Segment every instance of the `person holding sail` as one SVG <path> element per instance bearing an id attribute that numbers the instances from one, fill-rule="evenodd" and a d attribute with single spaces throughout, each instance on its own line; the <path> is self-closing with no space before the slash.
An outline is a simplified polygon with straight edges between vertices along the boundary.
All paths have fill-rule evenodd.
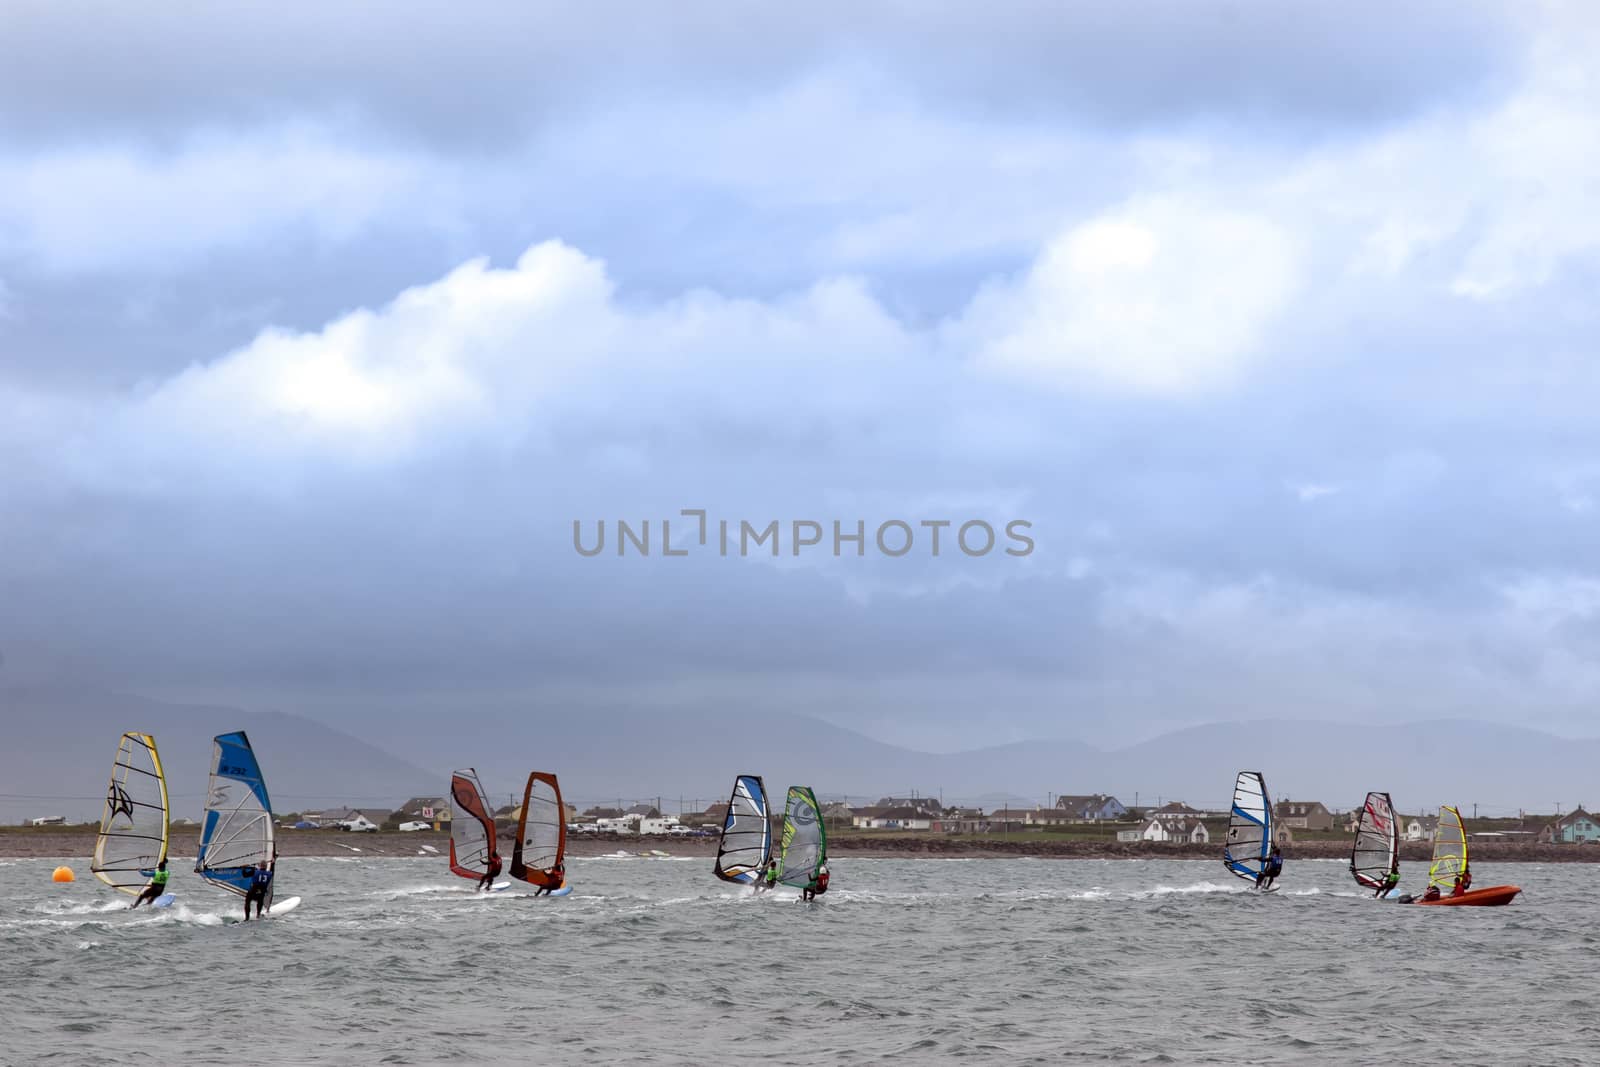
<path id="1" fill-rule="evenodd" d="M 558 861 L 552 869 L 551 874 L 554 881 L 539 886 L 533 895 L 536 897 L 549 894 L 565 886 L 564 862 Z"/>
<path id="2" fill-rule="evenodd" d="M 778 864 L 776 858 L 770 858 L 758 874 L 755 884 L 755 892 L 760 892 L 774 888 L 777 884 L 778 874 Z"/>
<path id="3" fill-rule="evenodd" d="M 167 869 L 167 858 L 162 858 L 152 876 L 150 881 L 130 906 L 131 910 L 147 900 L 153 902 L 165 893 L 170 874 Z"/>
<path id="4" fill-rule="evenodd" d="M 251 864 L 243 867 L 240 872 L 247 881 L 247 888 L 245 896 L 245 921 L 249 921 L 251 914 L 251 903 L 255 903 L 255 914 L 257 918 L 263 917 L 267 899 L 273 877 L 273 868 L 271 864 L 263 864 L 259 866 Z"/>
<path id="5" fill-rule="evenodd" d="M 808 902 L 813 901 L 816 896 L 826 892 L 830 875 L 825 861 L 815 871 L 812 878 L 804 887 L 802 893 L 803 899 Z"/>
<path id="6" fill-rule="evenodd" d="M 1256 880 L 1256 888 L 1263 890 L 1272 888 L 1272 884 L 1281 873 L 1283 864 L 1283 858 L 1279 847 L 1275 842 L 1263 864 L 1261 871 Z"/>
<path id="7" fill-rule="evenodd" d="M 1398 869 L 1391 869 L 1387 874 L 1382 882 L 1375 891 L 1375 898 L 1382 898 L 1391 891 L 1399 884 L 1400 876 Z"/>
<path id="8" fill-rule="evenodd" d="M 478 892 L 492 887 L 502 871 L 502 862 L 497 852 L 491 852 L 488 858 L 488 867 L 477 887 Z"/>

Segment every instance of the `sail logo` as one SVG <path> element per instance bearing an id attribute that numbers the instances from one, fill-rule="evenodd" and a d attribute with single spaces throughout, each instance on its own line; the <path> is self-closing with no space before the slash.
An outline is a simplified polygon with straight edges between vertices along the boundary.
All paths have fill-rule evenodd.
<path id="1" fill-rule="evenodd" d="M 131 822 L 133 815 L 133 806 L 131 798 L 120 783 L 111 782 L 108 793 L 107 800 L 110 819 L 120 814 L 126 815 Z"/>
<path id="2" fill-rule="evenodd" d="M 228 786 L 220 784 L 215 786 L 211 789 L 208 801 L 208 806 L 214 808 L 219 808 L 228 805 Z"/>

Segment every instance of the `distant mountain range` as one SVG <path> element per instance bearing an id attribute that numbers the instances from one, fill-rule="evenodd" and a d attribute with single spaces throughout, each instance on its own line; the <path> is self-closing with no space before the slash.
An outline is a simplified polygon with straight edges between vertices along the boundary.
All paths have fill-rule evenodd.
<path id="1" fill-rule="evenodd" d="M 948 754 L 916 753 L 804 716 L 649 715 L 627 711 L 558 715 L 477 714 L 458 709 L 396 718 L 351 733 L 292 714 L 169 704 L 123 693 L 0 689 L 0 718 L 6 725 L 6 743 L 0 751 L 0 819 L 10 822 L 42 814 L 95 817 L 118 735 L 128 729 L 155 733 L 169 772 L 175 815 L 198 815 L 203 799 L 212 735 L 245 728 L 259 752 L 279 811 L 343 804 L 379 808 L 418 794 L 441 794 L 452 766 L 476 766 L 496 801 L 517 795 L 529 768 L 557 770 L 567 797 L 581 805 L 659 797 L 668 811 L 721 799 L 736 772 L 762 773 L 774 791 L 798 781 L 857 803 L 914 792 L 991 807 L 1028 798 L 1044 804 L 1050 794 L 1107 792 L 1130 804 L 1180 799 L 1198 807 L 1225 807 L 1237 769 L 1261 769 L 1276 799 L 1319 800 L 1337 809 L 1357 805 L 1368 788 L 1387 789 L 1405 812 L 1451 803 L 1497 815 L 1585 804 L 1600 763 L 1600 740 L 1562 738 L 1528 729 L 1469 721 L 1371 725 L 1306 721 L 1210 723 L 1109 752 L 1076 742 L 1043 740 Z"/>

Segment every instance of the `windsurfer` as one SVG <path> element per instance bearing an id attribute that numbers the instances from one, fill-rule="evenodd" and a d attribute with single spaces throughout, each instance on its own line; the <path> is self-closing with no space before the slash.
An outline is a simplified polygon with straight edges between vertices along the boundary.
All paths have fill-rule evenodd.
<path id="1" fill-rule="evenodd" d="M 167 868 L 167 860 L 163 858 L 152 875 L 150 883 L 143 889 L 130 908 L 135 908 L 147 900 L 153 902 L 166 892 L 169 875 Z"/>
<path id="2" fill-rule="evenodd" d="M 1271 888 L 1272 884 L 1281 873 L 1283 864 L 1282 854 L 1278 845 L 1273 843 L 1270 853 L 1263 864 L 1262 869 L 1256 880 L 1256 888 L 1264 890 Z"/>
<path id="3" fill-rule="evenodd" d="M 549 894 L 565 885 L 564 868 L 564 863 L 558 861 L 552 869 L 553 882 L 539 886 L 534 893 L 535 897 Z"/>
<path id="4" fill-rule="evenodd" d="M 491 887 L 502 872 L 502 865 L 499 855 L 492 852 L 488 858 L 488 866 L 485 874 L 477 885 L 477 890 L 481 891 Z"/>
<path id="5" fill-rule="evenodd" d="M 1399 871 L 1397 869 L 1389 871 L 1382 883 L 1377 889 L 1374 897 L 1379 898 L 1383 897 L 1391 891 L 1398 885 L 1400 878 Z"/>
<path id="6" fill-rule="evenodd" d="M 251 918 L 251 903 L 255 903 L 255 913 L 257 918 L 262 917 L 273 876 L 273 868 L 269 865 L 247 865 L 241 869 L 241 874 L 249 881 L 245 897 L 245 922 Z"/>
<path id="7" fill-rule="evenodd" d="M 757 879 L 755 885 L 756 892 L 761 892 L 776 887 L 778 876 L 778 867 L 776 859 L 769 859 Z"/>
<path id="8" fill-rule="evenodd" d="M 803 899 L 808 902 L 814 900 L 816 896 L 826 892 L 829 878 L 829 873 L 825 863 L 818 867 L 812 878 L 803 889 Z"/>
<path id="9" fill-rule="evenodd" d="M 1463 870 L 1456 877 L 1453 888 L 1452 897 L 1458 897 L 1463 896 L 1469 890 L 1471 883 L 1471 876 L 1469 870 Z"/>

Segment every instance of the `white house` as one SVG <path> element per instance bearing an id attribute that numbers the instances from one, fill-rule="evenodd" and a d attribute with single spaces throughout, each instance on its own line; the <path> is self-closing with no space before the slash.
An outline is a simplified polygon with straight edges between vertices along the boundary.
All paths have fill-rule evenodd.
<path id="1" fill-rule="evenodd" d="M 1210 841 L 1209 833 L 1203 822 L 1197 819 L 1164 819 L 1152 817 L 1147 823 L 1139 837 L 1145 841 L 1163 843 L 1181 843 L 1204 844 Z M 1119 832 L 1119 840 L 1123 837 Z"/>
<path id="2" fill-rule="evenodd" d="M 1415 842 L 1430 842 L 1434 839 L 1437 823 L 1437 816 L 1426 816 L 1408 819 L 1405 830 L 1405 840 Z"/>
<path id="3" fill-rule="evenodd" d="M 29 820 L 29 825 L 36 826 L 65 825 L 67 821 L 66 816 L 59 816 L 37 817 Z"/>

